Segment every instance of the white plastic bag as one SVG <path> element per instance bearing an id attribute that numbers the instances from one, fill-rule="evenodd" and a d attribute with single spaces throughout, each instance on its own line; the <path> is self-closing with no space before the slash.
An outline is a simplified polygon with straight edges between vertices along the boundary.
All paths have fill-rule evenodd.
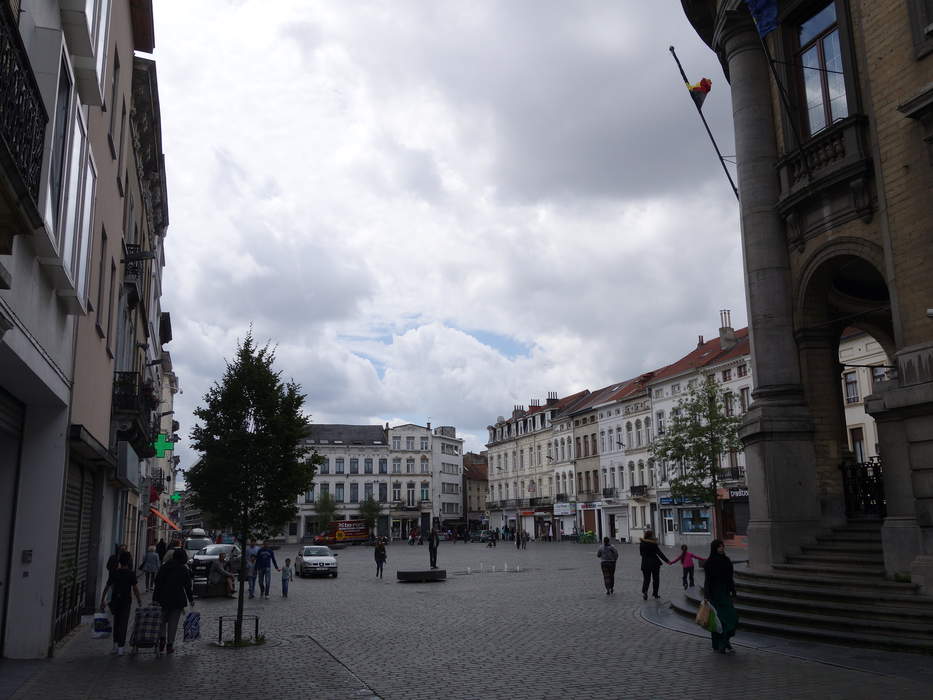
<path id="1" fill-rule="evenodd" d="M 103 612 L 95 612 L 91 630 L 91 636 L 96 639 L 109 637 L 112 632 L 112 626 L 110 616 Z"/>

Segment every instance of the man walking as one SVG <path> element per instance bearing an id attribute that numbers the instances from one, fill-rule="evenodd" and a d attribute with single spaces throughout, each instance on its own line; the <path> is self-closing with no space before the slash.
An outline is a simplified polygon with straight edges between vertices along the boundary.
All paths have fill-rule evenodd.
<path id="1" fill-rule="evenodd" d="M 437 569 L 437 553 L 439 542 L 439 536 L 436 528 L 432 528 L 428 536 L 428 541 L 430 561 L 430 569 Z"/>
<path id="2" fill-rule="evenodd" d="M 260 596 L 269 599 L 271 590 L 271 569 L 273 565 L 277 572 L 280 570 L 275 559 L 273 551 L 266 541 L 256 554 L 256 571 L 259 579 L 260 591 Z"/>

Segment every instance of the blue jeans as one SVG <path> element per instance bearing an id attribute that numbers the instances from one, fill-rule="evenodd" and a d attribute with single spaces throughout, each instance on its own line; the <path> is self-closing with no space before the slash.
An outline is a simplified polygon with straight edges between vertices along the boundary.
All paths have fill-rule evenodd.
<path id="1" fill-rule="evenodd" d="M 287 597 L 288 593 L 289 581 L 289 579 L 285 578 L 283 578 L 281 582 L 282 584 L 282 593 L 283 597 Z"/>
<path id="2" fill-rule="evenodd" d="M 255 588 L 257 577 L 254 573 L 253 575 L 247 577 L 249 585 L 249 596 L 250 598 L 254 597 L 255 592 Z"/>
<path id="3" fill-rule="evenodd" d="M 261 595 L 269 595 L 271 591 L 271 567 L 266 567 L 258 569 L 259 582 Z"/>

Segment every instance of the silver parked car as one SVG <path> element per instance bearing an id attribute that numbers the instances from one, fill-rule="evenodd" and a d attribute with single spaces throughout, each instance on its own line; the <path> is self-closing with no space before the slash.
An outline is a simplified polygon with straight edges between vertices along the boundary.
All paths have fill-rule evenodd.
<path id="1" fill-rule="evenodd" d="M 295 572 L 298 577 L 311 576 L 331 576 L 336 578 L 338 574 L 338 566 L 336 560 L 336 555 L 328 546 L 310 545 L 302 548 L 296 556 L 295 563 Z"/>

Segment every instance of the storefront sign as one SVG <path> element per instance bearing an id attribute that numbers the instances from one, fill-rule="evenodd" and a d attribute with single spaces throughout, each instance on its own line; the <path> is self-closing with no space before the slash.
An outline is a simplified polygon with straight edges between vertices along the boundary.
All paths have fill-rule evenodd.
<path id="1" fill-rule="evenodd" d="M 729 489 L 729 498 L 732 500 L 748 500 L 749 492 L 747 487 L 734 487 Z"/>
<path id="2" fill-rule="evenodd" d="M 690 497 L 670 497 L 660 497 L 659 500 L 660 505 L 683 505 L 704 503 L 701 499 Z"/>
<path id="3" fill-rule="evenodd" d="M 549 517 L 551 513 L 540 511 L 535 511 L 534 514 L 535 517 Z"/>
<path id="4" fill-rule="evenodd" d="M 521 510 L 523 511 L 519 511 L 519 515 L 524 516 L 534 516 L 536 513 L 532 510 Z"/>
<path id="5" fill-rule="evenodd" d="M 570 515 L 574 515 L 576 512 L 576 503 L 555 503 L 553 507 L 553 513 L 555 516 Z"/>

